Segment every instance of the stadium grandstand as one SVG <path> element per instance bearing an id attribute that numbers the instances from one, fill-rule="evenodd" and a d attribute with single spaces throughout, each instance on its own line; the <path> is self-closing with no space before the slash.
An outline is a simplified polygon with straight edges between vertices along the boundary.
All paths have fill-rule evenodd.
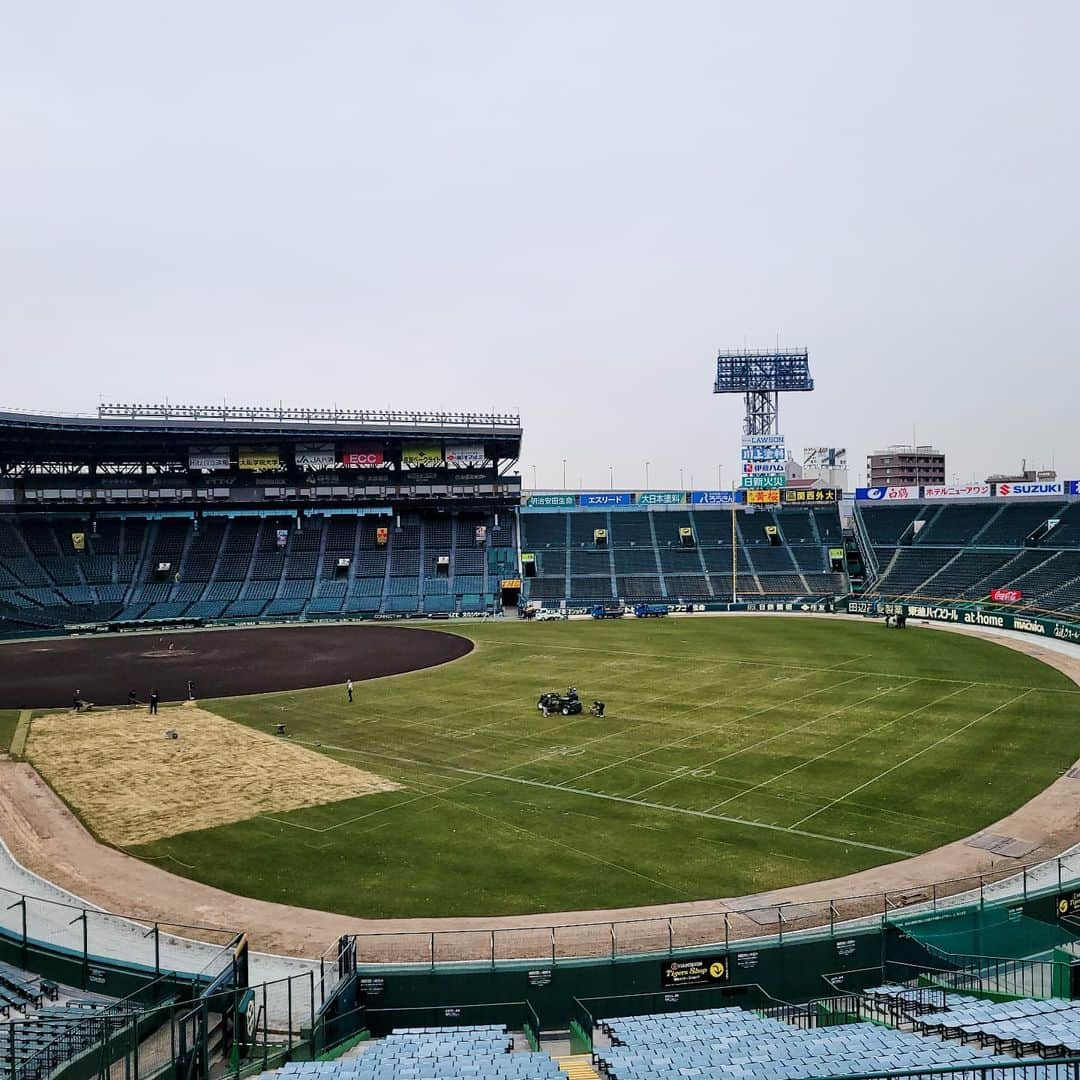
<path id="1" fill-rule="evenodd" d="M 1074 621 L 1080 612 L 1080 503 L 1072 494 L 1073 482 L 978 485 L 943 498 L 938 488 L 902 489 L 910 497 L 895 501 L 854 499 L 854 523 L 868 567 L 873 568 L 866 595 L 928 602 L 976 604 Z M 898 489 L 868 489 L 885 493 Z"/>
<path id="2" fill-rule="evenodd" d="M 75 624 L 470 613 L 501 605 L 501 582 L 516 577 L 516 516 L 521 480 L 509 471 L 520 453 L 521 421 L 510 415 L 184 407 L 102 406 L 96 418 L 0 413 L 0 619 L 7 630 Z"/>

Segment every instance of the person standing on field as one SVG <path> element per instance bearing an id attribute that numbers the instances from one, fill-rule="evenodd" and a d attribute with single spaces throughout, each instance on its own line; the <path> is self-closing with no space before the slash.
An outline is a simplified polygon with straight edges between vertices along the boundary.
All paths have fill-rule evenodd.
<path id="1" fill-rule="evenodd" d="M 158 711 L 158 706 L 159 696 L 156 689 L 151 689 L 149 697 L 149 710 L 151 715 L 156 715 Z"/>
<path id="2" fill-rule="evenodd" d="M 348 678 L 346 684 L 346 688 L 348 700 L 349 704 L 353 702 L 353 683 L 351 679 L 352 678 Z"/>

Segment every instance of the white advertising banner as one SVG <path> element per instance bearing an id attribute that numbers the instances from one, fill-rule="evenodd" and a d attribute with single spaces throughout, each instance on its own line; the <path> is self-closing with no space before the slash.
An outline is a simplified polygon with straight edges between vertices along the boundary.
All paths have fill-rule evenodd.
<path id="1" fill-rule="evenodd" d="M 337 461 L 333 444 L 301 445 L 296 446 L 294 458 L 297 467 L 304 470 L 313 471 L 336 468 Z"/>
<path id="2" fill-rule="evenodd" d="M 445 459 L 448 464 L 457 467 L 474 467 L 481 466 L 486 463 L 487 458 L 483 444 L 464 444 L 466 445 L 452 446 L 448 445 L 446 448 Z"/>
<path id="3" fill-rule="evenodd" d="M 996 492 L 999 497 L 1013 498 L 1026 497 L 1057 497 L 1065 494 L 1065 481 L 1055 482 L 1036 482 L 1000 483 L 996 485 Z"/>
<path id="4" fill-rule="evenodd" d="M 878 486 L 880 487 L 856 488 L 856 500 L 862 502 L 888 502 L 917 500 L 920 496 L 920 488 L 916 486 L 902 486 L 890 487 Z"/>
<path id="5" fill-rule="evenodd" d="M 970 484 L 965 485 L 923 486 L 922 491 L 924 500 L 943 500 L 981 498 L 991 497 L 992 491 L 991 484 Z"/>
<path id="6" fill-rule="evenodd" d="M 227 471 L 231 468 L 230 454 L 228 448 L 212 448 L 208 449 L 190 448 L 188 458 L 188 466 L 191 471 Z"/>

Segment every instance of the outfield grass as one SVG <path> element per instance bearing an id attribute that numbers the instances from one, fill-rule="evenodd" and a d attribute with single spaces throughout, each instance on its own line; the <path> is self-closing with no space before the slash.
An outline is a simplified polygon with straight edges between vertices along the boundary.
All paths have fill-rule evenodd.
<path id="1" fill-rule="evenodd" d="M 0 751 L 5 751 L 9 750 L 11 743 L 18 721 L 20 713 L 19 710 L 0 710 Z"/>
<path id="2" fill-rule="evenodd" d="M 1064 675 L 1024 655 L 977 639 L 916 628 L 887 632 L 879 623 L 751 617 L 610 622 L 465 624 L 458 628 L 478 645 L 468 657 L 444 667 L 359 685 L 352 707 L 339 687 L 202 703 L 230 719 L 266 730 L 283 719 L 292 738 L 402 783 L 403 790 L 177 836 L 133 849 L 181 873 L 242 894 L 367 916 L 491 914 L 646 904 L 741 894 L 847 873 L 938 846 L 987 826 L 1047 786 L 1080 755 L 1074 716 L 1080 693 Z M 607 717 L 542 718 L 534 706 L 539 691 L 569 684 L 608 703 Z"/>

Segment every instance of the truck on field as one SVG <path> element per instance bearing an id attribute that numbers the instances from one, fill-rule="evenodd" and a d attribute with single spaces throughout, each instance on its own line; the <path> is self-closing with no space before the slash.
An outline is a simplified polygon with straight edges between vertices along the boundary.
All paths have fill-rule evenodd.
<path id="1" fill-rule="evenodd" d="M 636 618 L 643 618 L 666 617 L 670 611 L 666 604 L 656 604 L 640 603 L 634 606 L 633 612 Z"/>
<path id="2" fill-rule="evenodd" d="M 591 614 L 594 619 L 622 618 L 626 614 L 626 609 L 623 605 L 605 604 L 595 604 L 591 610 Z"/>

